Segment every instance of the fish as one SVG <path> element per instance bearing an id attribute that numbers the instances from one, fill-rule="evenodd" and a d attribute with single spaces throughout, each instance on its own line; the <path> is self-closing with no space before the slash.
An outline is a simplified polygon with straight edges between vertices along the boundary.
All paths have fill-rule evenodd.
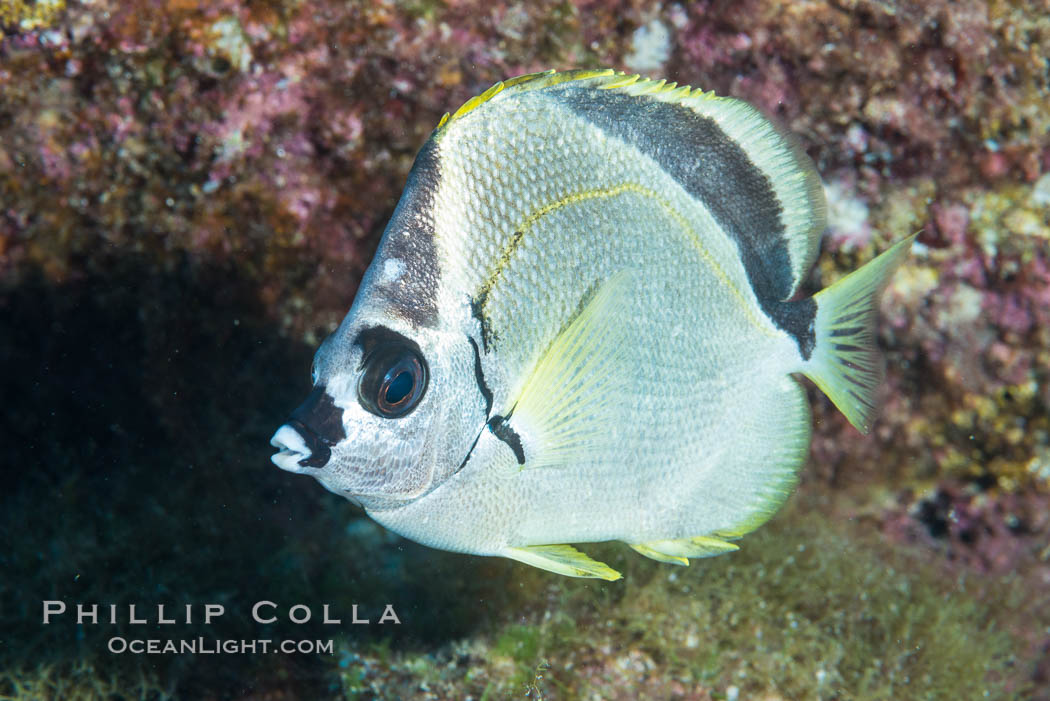
<path id="1" fill-rule="evenodd" d="M 272 437 L 277 467 L 314 478 L 398 535 L 437 549 L 512 559 L 565 576 L 617 580 L 621 574 L 573 545 L 618 540 L 653 560 L 678 565 L 739 549 L 735 542 L 767 521 L 790 496 L 809 451 L 812 415 L 799 376 L 809 377 L 855 427 L 866 433 L 874 422 L 883 368 L 874 340 L 880 294 L 910 250 L 914 236 L 902 240 L 867 264 L 810 297 L 799 292 L 817 256 L 826 220 L 824 191 L 814 166 L 793 137 L 745 101 L 607 69 L 528 74 L 499 82 L 442 119 L 416 156 L 403 191 L 346 317 L 315 353 L 310 395 Z"/>

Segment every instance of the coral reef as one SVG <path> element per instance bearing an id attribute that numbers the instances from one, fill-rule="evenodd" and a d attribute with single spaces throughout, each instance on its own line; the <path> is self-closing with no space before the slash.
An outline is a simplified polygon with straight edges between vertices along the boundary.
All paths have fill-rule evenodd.
<path id="1" fill-rule="evenodd" d="M 828 698 L 954 698 L 984 687 L 992 698 L 1050 698 L 1046 585 L 1050 576 L 1050 182 L 1050 17 L 1042 0 L 880 1 L 846 0 L 435 2 L 15 0 L 0 5 L 0 353 L 5 463 L 2 479 L 0 612 L 13 631 L 0 648 L 0 698 L 201 697 L 494 697 L 527 692 L 531 697 Z M 902 237 L 920 230 L 920 243 L 885 295 L 880 340 L 888 360 L 883 413 L 871 436 L 862 440 L 815 390 L 813 451 L 796 500 L 799 507 L 744 541 L 741 553 L 674 571 L 609 552 L 629 576 L 616 586 L 562 581 L 509 564 L 436 552 L 382 534 L 337 498 L 268 467 L 268 434 L 306 390 L 310 353 L 344 314 L 420 145 L 442 114 L 503 77 L 553 67 L 604 65 L 647 72 L 751 100 L 796 133 L 828 185 L 831 226 L 810 286 L 824 287 Z M 111 629 L 37 623 L 44 598 L 122 603 L 273 600 L 403 606 L 404 626 L 315 633 L 340 640 L 338 655 L 145 659 L 103 654 Z M 260 637 L 252 621 L 231 617 L 219 627 L 181 633 Z M 281 638 L 306 634 L 285 621 L 265 633 Z"/>

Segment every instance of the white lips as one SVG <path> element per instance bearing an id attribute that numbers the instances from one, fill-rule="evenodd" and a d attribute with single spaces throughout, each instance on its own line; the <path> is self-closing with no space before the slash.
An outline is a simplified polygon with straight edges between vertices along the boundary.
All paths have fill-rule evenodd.
<path id="1" fill-rule="evenodd" d="M 299 432 L 287 424 L 281 426 L 270 440 L 271 445 L 281 451 L 271 456 L 272 462 L 278 467 L 289 472 L 298 473 L 306 472 L 308 468 L 302 467 L 299 462 L 310 457 L 312 452 L 307 446 Z"/>

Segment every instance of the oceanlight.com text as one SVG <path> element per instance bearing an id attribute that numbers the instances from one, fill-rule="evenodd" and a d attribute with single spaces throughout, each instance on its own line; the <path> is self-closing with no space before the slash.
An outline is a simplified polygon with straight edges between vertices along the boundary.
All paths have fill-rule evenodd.
<path id="1" fill-rule="evenodd" d="M 297 654 L 334 654 L 334 645 L 332 640 L 287 640 L 277 641 L 266 639 L 240 640 L 229 639 L 225 640 L 200 637 L 180 640 L 127 638 L 116 636 L 108 641 L 107 648 L 112 654 L 266 654 L 270 653 Z"/>

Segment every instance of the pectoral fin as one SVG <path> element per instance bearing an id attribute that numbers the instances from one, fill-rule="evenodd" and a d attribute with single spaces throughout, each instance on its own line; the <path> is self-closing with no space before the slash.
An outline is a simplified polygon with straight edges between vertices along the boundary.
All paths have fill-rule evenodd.
<path id="1" fill-rule="evenodd" d="M 625 405 L 624 390 L 630 377 L 630 360 L 624 309 L 634 280 L 629 272 L 621 271 L 602 283 L 590 297 L 585 299 L 580 310 L 555 339 L 530 374 L 513 406 L 511 423 L 526 440 L 526 468 L 571 465 L 588 454 L 592 445 L 607 442 L 609 427 L 619 425 L 619 414 Z"/>
<path id="2" fill-rule="evenodd" d="M 700 536 L 682 539 L 653 541 L 641 544 L 629 544 L 635 551 L 649 558 L 662 562 L 683 565 L 689 565 L 688 557 L 697 558 L 709 557 L 738 550 L 739 546 L 721 539 L 710 536 Z"/>
<path id="3" fill-rule="evenodd" d="M 510 548 L 505 552 L 505 556 L 548 571 L 567 576 L 586 578 L 596 578 L 612 581 L 620 579 L 622 575 L 603 563 L 594 560 L 569 545 L 539 545 L 519 548 Z"/>

